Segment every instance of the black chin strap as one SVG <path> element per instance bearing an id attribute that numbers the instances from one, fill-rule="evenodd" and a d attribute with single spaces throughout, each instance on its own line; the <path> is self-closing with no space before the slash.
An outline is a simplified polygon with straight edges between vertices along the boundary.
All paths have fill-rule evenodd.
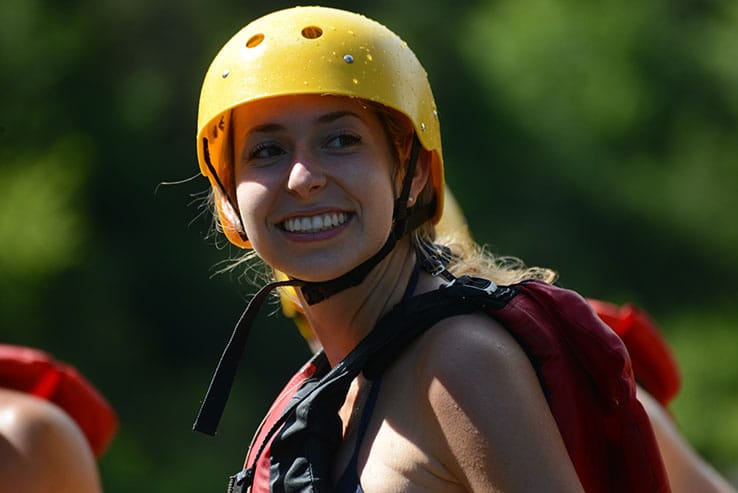
<path id="1" fill-rule="evenodd" d="M 299 287 L 308 305 L 316 304 L 348 288 L 360 284 L 374 267 L 392 251 L 398 240 L 421 225 L 432 217 L 436 203 L 435 198 L 431 203 L 408 208 L 407 203 L 420 149 L 420 145 L 417 135 L 414 139 L 400 196 L 395 200 L 392 231 L 384 245 L 377 253 L 347 273 L 337 278 L 323 282 L 311 282 L 295 279 L 270 283 L 261 288 L 249 303 L 236 325 L 216 369 L 193 426 L 194 430 L 214 436 L 223 413 L 246 343 L 249 332 L 261 306 L 271 291 L 278 287 L 289 286 Z"/>
<path id="2" fill-rule="evenodd" d="M 410 217 L 405 220 L 403 230 L 393 229 L 383 247 L 374 255 L 347 273 L 335 279 L 323 282 L 309 282 L 301 281 L 301 292 L 308 305 L 314 305 L 348 288 L 361 284 L 372 269 L 392 251 L 398 241 L 408 232 L 416 229 L 431 217 L 435 209 L 435 200 L 428 204 L 414 207 Z"/>
<path id="3" fill-rule="evenodd" d="M 374 267 L 391 252 L 397 242 L 409 232 L 417 228 L 432 217 L 436 203 L 434 199 L 431 203 L 408 208 L 407 204 L 421 146 L 416 134 L 414 138 L 406 171 L 403 181 L 403 187 L 394 205 L 393 220 L 393 226 L 389 236 L 382 248 L 374 255 L 347 273 L 337 278 L 322 282 L 303 282 L 301 291 L 308 305 L 314 305 L 345 289 L 361 284 Z"/>

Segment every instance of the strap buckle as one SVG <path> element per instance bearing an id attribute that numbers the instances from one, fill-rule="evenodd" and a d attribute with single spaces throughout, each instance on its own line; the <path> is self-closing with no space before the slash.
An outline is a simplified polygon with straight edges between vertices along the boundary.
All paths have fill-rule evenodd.
<path id="1" fill-rule="evenodd" d="M 476 277 L 466 276 L 462 276 L 443 286 L 444 292 L 451 296 L 455 297 L 461 301 L 476 304 L 481 308 L 499 308 L 504 307 L 511 298 L 518 292 L 514 287 L 506 286 L 499 286 L 491 280 Z"/>
<path id="2" fill-rule="evenodd" d="M 241 471 L 234 475 L 229 477 L 227 489 L 227 493 L 245 493 L 252 484 L 254 471 L 253 467 Z"/>

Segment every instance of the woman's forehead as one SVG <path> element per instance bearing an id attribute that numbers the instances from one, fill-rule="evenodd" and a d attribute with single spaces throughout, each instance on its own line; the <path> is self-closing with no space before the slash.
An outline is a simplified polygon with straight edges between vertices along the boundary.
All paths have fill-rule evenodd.
<path id="1" fill-rule="evenodd" d="M 352 117 L 369 122 L 377 119 L 375 112 L 371 110 L 363 100 L 343 96 L 327 95 L 309 95 L 291 95 L 269 98 L 255 101 L 236 107 L 233 111 L 233 123 L 242 132 L 248 129 L 274 125 L 283 125 L 300 118 L 306 118 L 318 124 L 326 124 L 344 116 Z"/>

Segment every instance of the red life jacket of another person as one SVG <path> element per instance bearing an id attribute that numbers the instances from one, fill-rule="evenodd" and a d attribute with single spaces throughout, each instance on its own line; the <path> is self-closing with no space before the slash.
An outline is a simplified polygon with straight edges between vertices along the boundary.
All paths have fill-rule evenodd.
<path id="1" fill-rule="evenodd" d="M 360 371 L 369 379 L 376 378 L 414 339 L 443 318 L 481 310 L 499 321 L 515 338 L 530 358 L 580 481 L 588 493 L 668 493 L 670 488 L 649 418 L 635 395 L 635 382 L 629 356 L 621 338 L 603 322 L 584 299 L 574 292 L 533 280 L 509 287 L 498 287 L 486 280 L 462 277 L 448 286 L 413 297 L 395 307 L 347 358 L 346 368 L 330 368 L 323 353 L 316 355 L 293 377 L 274 403 L 255 436 L 246 459 L 245 470 L 231 478 L 231 491 L 245 491 L 250 486 L 253 493 L 276 491 L 330 491 L 329 474 L 332 450 L 340 440 L 340 420 L 335 416 L 324 417 L 342 404 L 348 384 L 334 385 L 340 377 L 349 382 Z M 321 385 L 328 395 L 320 402 Z"/>
<path id="2" fill-rule="evenodd" d="M 113 408 L 108 402 L 74 367 L 56 360 L 44 351 L 21 346 L 0 344 L 0 387 L 27 393 L 54 403 L 61 408 L 73 419 L 83 432 L 95 456 L 99 458 L 107 448 L 116 432 L 118 425 L 118 418 Z"/>
<path id="3" fill-rule="evenodd" d="M 679 391 L 681 384 L 681 376 L 675 359 L 668 345 L 656 325 L 646 312 L 631 304 L 620 306 L 604 301 L 593 299 L 587 300 L 601 319 L 618 334 L 625 344 L 631 358 L 632 364 L 637 382 L 657 400 L 662 406 L 666 407 Z"/>

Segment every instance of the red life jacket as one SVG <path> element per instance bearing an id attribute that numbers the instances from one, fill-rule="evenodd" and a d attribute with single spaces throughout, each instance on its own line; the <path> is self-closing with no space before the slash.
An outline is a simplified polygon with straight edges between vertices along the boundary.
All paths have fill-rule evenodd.
<path id="1" fill-rule="evenodd" d="M 74 367 L 56 360 L 44 351 L 21 346 L 0 344 L 0 387 L 23 392 L 52 402 L 57 405 L 73 418 L 84 434 L 95 456 L 100 457 L 110 443 L 117 430 L 118 420 L 115 411 L 107 401 Z"/>
<path id="2" fill-rule="evenodd" d="M 666 407 L 679 391 L 681 384 L 681 376 L 675 359 L 667 344 L 656 325 L 644 311 L 631 304 L 626 304 L 621 307 L 611 303 L 594 299 L 587 300 L 600 318 L 618 334 L 625 344 L 630 355 L 637 382 L 651 394 L 662 406 Z"/>
<path id="3" fill-rule="evenodd" d="M 507 288 L 494 288 L 479 279 L 461 278 L 449 287 L 416 296 L 394 308 L 372 332 L 379 331 L 384 321 L 386 338 L 400 339 L 369 346 L 373 352 L 361 365 L 367 378 L 379 374 L 414 338 L 443 318 L 457 314 L 481 310 L 498 320 L 516 339 L 531 360 L 580 481 L 588 493 L 668 493 L 670 488 L 649 418 L 635 395 L 635 382 L 629 356 L 622 341 L 594 312 L 588 303 L 576 293 L 539 282 L 527 282 Z M 251 483 L 253 493 L 269 492 L 281 459 L 270 457 L 285 433 L 279 431 L 279 427 L 289 428 L 291 453 L 301 461 L 312 453 L 309 439 L 294 441 L 294 425 L 300 418 L 287 416 L 298 414 L 295 395 L 303 386 L 322 378 L 327 362 L 320 352 L 293 377 L 274 403 L 253 441 L 247 456 L 244 471 L 234 479 Z M 513 293 L 500 302 L 499 289 Z"/>
<path id="4" fill-rule="evenodd" d="M 270 448 L 273 437 L 268 437 L 269 431 L 274 427 L 293 397 L 306 381 L 311 378 L 317 373 L 319 368 L 325 370 L 328 364 L 321 351 L 312 358 L 293 376 L 282 390 L 271 406 L 254 437 L 245 462 L 244 469 L 253 468 L 254 474 L 251 493 L 270 493 Z M 258 446 L 264 447 L 259 454 Z"/>

